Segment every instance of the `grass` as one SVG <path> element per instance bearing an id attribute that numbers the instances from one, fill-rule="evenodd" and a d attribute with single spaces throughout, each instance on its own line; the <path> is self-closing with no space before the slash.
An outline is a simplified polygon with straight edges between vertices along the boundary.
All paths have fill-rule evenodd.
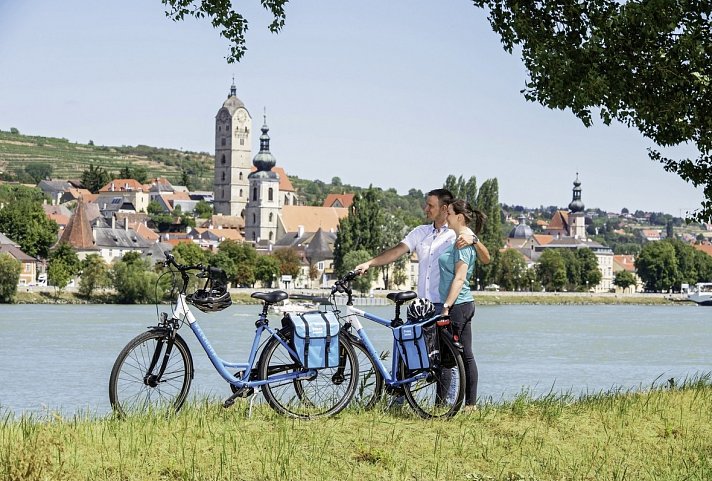
<path id="1" fill-rule="evenodd" d="M 176 415 L 154 414 L 123 419 L 77 415 L 70 419 L 50 415 L 43 419 L 30 416 L 15 418 L 6 414 L 0 421 L 0 479 L 9 481 L 28 480 L 476 480 L 528 481 L 543 480 L 712 480 L 712 385 L 708 374 L 675 386 L 655 387 L 643 392 L 607 392 L 577 398 L 567 395 L 551 395 L 533 399 L 525 393 L 510 402 L 484 404 L 478 412 L 448 420 L 425 421 L 410 414 L 408 410 L 396 413 L 379 410 L 364 413 L 349 409 L 336 418 L 302 421 L 284 418 L 259 405 L 248 418 L 245 404 L 226 410 L 213 401 L 194 402 Z"/>

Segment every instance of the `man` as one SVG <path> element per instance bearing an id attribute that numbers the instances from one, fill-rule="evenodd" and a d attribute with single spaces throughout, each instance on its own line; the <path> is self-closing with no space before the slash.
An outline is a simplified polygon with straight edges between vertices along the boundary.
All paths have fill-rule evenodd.
<path id="1" fill-rule="evenodd" d="M 354 270 L 365 272 L 372 267 L 390 264 L 403 255 L 416 252 L 419 263 L 419 271 L 417 292 L 419 297 L 425 297 L 435 304 L 438 314 L 442 309 L 442 302 L 439 292 L 439 284 L 440 274 L 438 262 L 439 256 L 456 241 L 455 232 L 449 229 L 446 221 L 448 213 L 448 205 L 454 200 L 450 191 L 445 189 L 436 189 L 427 193 L 424 211 L 427 219 L 433 223 L 419 226 L 413 229 L 400 243 L 368 261 L 356 266 Z M 474 239 L 470 236 L 465 236 L 457 240 L 457 247 L 461 248 L 472 243 Z"/>

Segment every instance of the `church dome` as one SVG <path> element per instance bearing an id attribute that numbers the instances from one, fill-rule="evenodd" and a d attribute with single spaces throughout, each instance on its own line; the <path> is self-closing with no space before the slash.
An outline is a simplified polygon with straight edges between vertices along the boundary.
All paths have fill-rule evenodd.
<path id="1" fill-rule="evenodd" d="M 514 239 L 527 239 L 533 235 L 531 227 L 526 224 L 525 216 L 523 214 L 518 217 L 519 224 L 512 229 L 507 237 Z"/>
<path id="2" fill-rule="evenodd" d="M 264 123 L 261 128 L 262 134 L 260 137 L 260 150 L 253 160 L 253 164 L 257 169 L 257 173 L 270 171 L 276 164 L 276 160 L 270 151 L 270 138 L 268 134 L 269 128 L 266 123 L 266 114 L 265 117 Z M 276 173 L 273 175 L 278 177 Z"/>
<path id="3" fill-rule="evenodd" d="M 245 106 L 239 98 L 235 96 L 231 96 L 224 102 L 222 107 L 227 109 L 232 117 L 239 108 L 245 108 Z"/>
<path id="4" fill-rule="evenodd" d="M 578 177 L 578 172 L 574 181 L 573 196 L 571 203 L 568 206 L 570 212 L 573 213 L 584 212 L 585 208 L 584 204 L 581 199 L 581 183 Z"/>

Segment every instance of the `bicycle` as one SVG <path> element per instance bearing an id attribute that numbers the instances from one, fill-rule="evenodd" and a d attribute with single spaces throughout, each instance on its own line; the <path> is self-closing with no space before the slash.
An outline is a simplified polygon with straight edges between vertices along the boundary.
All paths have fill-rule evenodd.
<path id="1" fill-rule="evenodd" d="M 194 373 L 192 355 L 185 341 L 177 332 L 181 326 L 187 323 L 206 353 L 215 369 L 230 385 L 232 394 L 222 405 L 229 408 L 236 399 L 250 397 L 254 400 L 255 390 L 260 389 L 271 408 L 284 415 L 300 418 L 309 418 L 337 414 L 348 405 L 355 392 L 358 370 L 354 350 L 339 332 L 334 336 L 338 347 L 338 363 L 335 367 L 317 368 L 305 367 L 294 345 L 294 329 L 287 316 L 282 318 L 282 328 L 271 329 L 267 316 L 269 306 L 289 298 L 284 291 L 256 292 L 251 296 L 262 301 L 263 308 L 255 323 L 256 329 L 247 362 L 241 363 L 228 362 L 220 358 L 213 348 L 190 309 L 189 303 L 206 312 L 215 312 L 231 305 L 225 272 L 217 268 L 198 265 L 181 265 L 166 251 L 164 265 L 173 278 L 173 293 L 177 292 L 170 317 L 165 311 L 159 315 L 159 322 L 129 342 L 119 354 L 112 368 L 109 383 L 109 397 L 112 408 L 120 415 L 159 409 L 178 411 L 186 400 Z M 204 288 L 186 296 L 191 271 L 198 271 L 198 277 L 206 279 Z M 182 285 L 177 289 L 176 273 L 180 274 Z M 261 341 L 266 330 L 266 339 Z"/>
<path id="2" fill-rule="evenodd" d="M 400 308 L 406 302 L 418 298 L 414 291 L 391 292 L 386 297 L 395 303 L 395 317 L 391 321 L 354 307 L 351 283 L 360 273 L 352 271 L 336 281 L 331 290 L 328 304 L 342 323 L 342 331 L 356 353 L 359 363 L 359 384 L 354 399 L 364 410 L 374 407 L 382 397 L 384 392 L 397 398 L 403 396 L 416 413 L 424 418 L 451 417 L 460 410 L 465 396 L 465 369 L 461 354 L 462 346 L 456 342 L 448 328 L 450 320 L 439 315 L 417 323 L 423 328 L 435 326 L 440 351 L 432 358 L 429 366 L 413 370 L 408 368 L 394 336 L 390 371 L 384 364 L 369 338 L 359 318 L 363 318 L 392 329 L 405 325 L 400 316 Z M 335 302 L 338 293 L 346 294 L 346 312 L 342 313 Z"/>

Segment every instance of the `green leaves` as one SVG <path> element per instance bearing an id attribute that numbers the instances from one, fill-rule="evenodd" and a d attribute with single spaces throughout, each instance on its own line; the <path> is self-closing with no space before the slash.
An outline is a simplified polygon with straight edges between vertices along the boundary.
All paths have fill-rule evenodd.
<path id="1" fill-rule="evenodd" d="M 504 49 L 511 53 L 518 46 L 529 75 L 524 93 L 526 99 L 554 109 L 570 109 L 587 127 L 593 124 L 592 112 L 597 111 L 603 123 L 608 124 L 615 120 L 635 128 L 662 148 L 690 144 L 697 148 L 697 158 L 679 159 L 668 158 L 655 149 L 648 150 L 650 157 L 695 186 L 703 186 L 705 197 L 700 209 L 689 215 L 699 222 L 712 220 L 712 179 L 710 175 L 712 143 L 712 95 L 709 88 L 712 75 L 712 30 L 710 2 L 695 0 L 640 0 L 621 2 L 610 0 L 558 0 L 554 2 L 541 2 L 501 0 L 474 0 L 474 5 L 488 8 L 491 27 L 501 36 Z"/>

